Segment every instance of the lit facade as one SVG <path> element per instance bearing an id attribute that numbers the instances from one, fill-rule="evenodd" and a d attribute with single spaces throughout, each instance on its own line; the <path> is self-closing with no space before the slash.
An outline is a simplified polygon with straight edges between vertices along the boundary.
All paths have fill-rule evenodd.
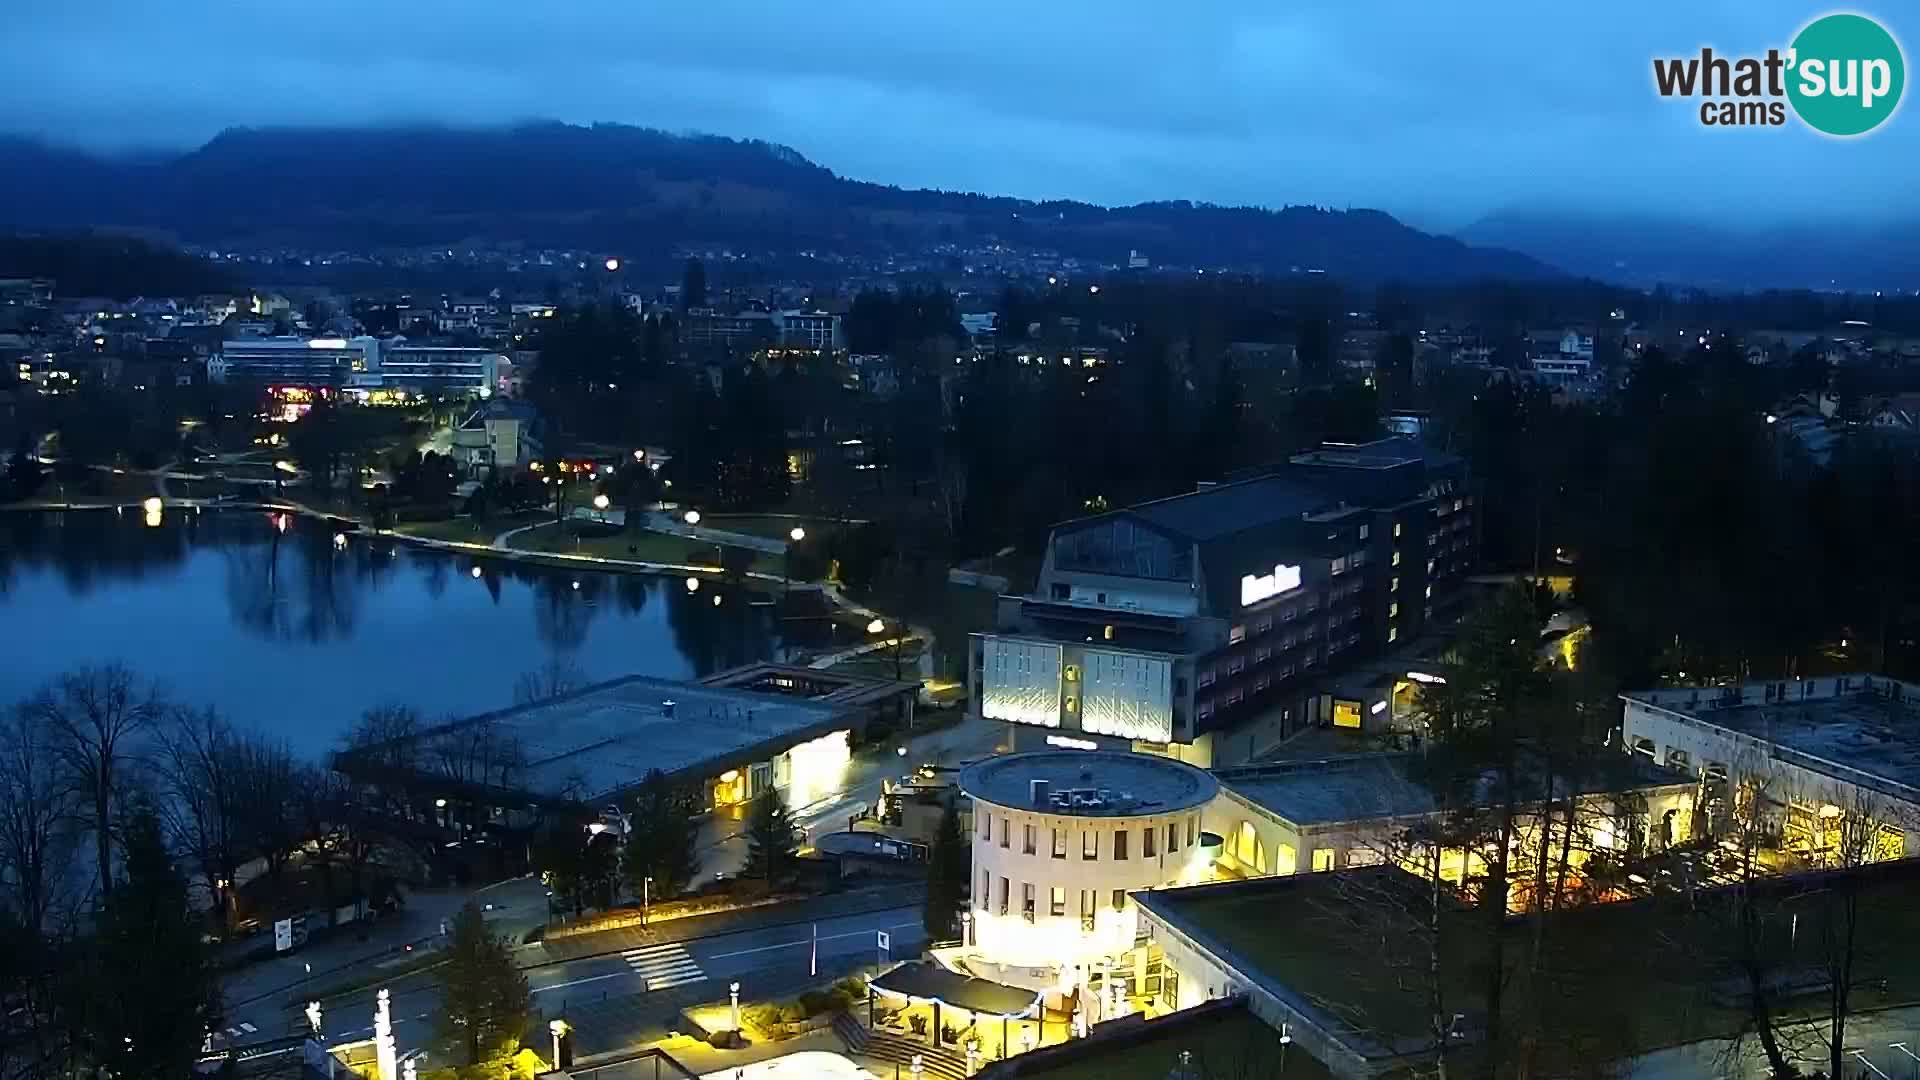
<path id="1" fill-rule="evenodd" d="M 1260 475 L 1055 526 L 1033 594 L 1001 598 L 994 631 L 973 635 L 969 673 L 972 706 L 985 718 L 1092 738 L 1105 747 L 1154 750 L 1205 766 L 1245 760 L 1307 725 L 1337 722 L 1321 679 L 1418 636 L 1432 620 L 1448 618 L 1461 605 L 1473 553 L 1473 501 L 1460 460 L 1426 451 L 1410 440 L 1394 439 L 1359 447 L 1325 447 Z"/>
<path id="2" fill-rule="evenodd" d="M 1165 758 L 1108 752 L 1046 751 L 994 757 L 962 770 L 959 787 L 973 802 L 970 946 L 988 963 L 1085 971 L 1134 947 L 1136 920 L 1130 892 L 1198 881 L 1208 872 L 1214 847 L 1202 831 L 1201 808 L 1216 795 L 1217 783 L 1202 770 Z"/>
<path id="3" fill-rule="evenodd" d="M 1873 675 L 1853 674 L 1808 679 L 1761 681 L 1732 686 L 1677 687 L 1624 693 L 1622 744 L 1627 751 L 1699 778 L 1704 826 L 1716 836 L 1738 829 L 1743 806 L 1759 808 L 1753 820 L 1766 833 L 1779 836 L 1783 851 L 1813 866 L 1883 861 L 1920 854 L 1920 752 L 1909 734 L 1920 709 L 1920 685 Z"/>
<path id="4" fill-rule="evenodd" d="M 229 340 L 208 361 L 208 376 L 216 382 L 245 381 L 310 389 L 327 388 L 358 391 L 362 397 L 384 390 L 420 394 L 459 394 L 483 396 L 494 392 L 505 357 L 494 350 L 404 344 L 404 338 L 387 341 L 365 336 L 350 339 L 285 337 Z"/>

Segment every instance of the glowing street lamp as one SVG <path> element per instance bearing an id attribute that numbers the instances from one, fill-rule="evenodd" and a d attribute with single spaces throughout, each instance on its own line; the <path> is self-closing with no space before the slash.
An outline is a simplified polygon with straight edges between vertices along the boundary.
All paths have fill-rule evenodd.
<path id="1" fill-rule="evenodd" d="M 790 530 L 789 535 L 791 541 L 796 544 L 804 540 L 806 533 L 803 527 L 796 526 Z"/>
<path id="2" fill-rule="evenodd" d="M 689 576 L 685 582 L 686 590 L 690 593 L 697 593 L 700 587 L 700 582 L 698 578 Z"/>
<path id="3" fill-rule="evenodd" d="M 620 261 L 616 258 L 610 257 L 605 260 L 604 267 L 609 272 L 617 272 L 620 267 Z"/>
<path id="4" fill-rule="evenodd" d="M 688 526 L 697 526 L 701 519 L 700 513 L 696 510 L 689 509 L 684 515 L 683 519 Z"/>
<path id="5" fill-rule="evenodd" d="M 561 1041 L 568 1031 L 567 1022 L 561 1019 L 556 1019 L 549 1022 L 549 1030 L 552 1037 L 553 1047 L 552 1065 L 556 1070 L 559 1066 L 561 1054 Z"/>
<path id="6" fill-rule="evenodd" d="M 732 1028 L 737 1032 L 740 1028 L 740 1013 L 739 1002 L 740 982 L 734 981 L 729 984 L 730 1005 Z"/>
<path id="7" fill-rule="evenodd" d="M 885 628 L 884 622 L 880 618 L 875 618 L 868 623 L 866 629 L 871 634 L 878 635 L 884 632 Z"/>
<path id="8" fill-rule="evenodd" d="M 592 501 L 596 510 L 603 512 L 608 509 L 610 502 L 609 497 L 604 493 L 600 493 L 595 495 Z"/>

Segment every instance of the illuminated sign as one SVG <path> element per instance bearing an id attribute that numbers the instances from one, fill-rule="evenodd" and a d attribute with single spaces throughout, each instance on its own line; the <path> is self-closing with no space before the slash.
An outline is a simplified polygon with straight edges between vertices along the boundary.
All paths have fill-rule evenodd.
<path id="1" fill-rule="evenodd" d="M 1271 574 L 1243 576 L 1241 580 L 1241 601 L 1243 608 L 1300 587 L 1302 583 L 1302 572 L 1300 566 L 1276 565 Z"/>
<path id="2" fill-rule="evenodd" d="M 1076 738 L 1060 735 L 1048 735 L 1045 740 L 1048 745 L 1067 749 L 1084 750 L 1096 750 L 1098 747 L 1096 743 L 1090 740 Z"/>
<path id="3" fill-rule="evenodd" d="M 1374 702 L 1370 708 L 1370 714 L 1374 715 L 1378 715 L 1386 709 L 1387 705 L 1386 701 L 1383 700 Z"/>
<path id="4" fill-rule="evenodd" d="M 1418 671 L 1409 671 L 1406 676 L 1413 681 L 1432 684 L 1445 684 L 1445 678 L 1440 676 Z"/>

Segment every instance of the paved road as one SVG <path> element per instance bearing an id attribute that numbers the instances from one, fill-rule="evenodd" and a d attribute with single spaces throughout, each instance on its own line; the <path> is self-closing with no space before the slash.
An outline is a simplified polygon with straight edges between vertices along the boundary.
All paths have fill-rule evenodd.
<path id="1" fill-rule="evenodd" d="M 918 954 L 926 941 L 918 905 L 825 919 L 818 922 L 818 978 L 808 974 L 814 927 L 797 923 L 693 938 L 675 938 L 671 926 L 648 934 L 653 940 L 612 955 L 548 964 L 526 970 L 536 1007 L 544 1017 L 565 1016 L 579 1028 L 578 1053 L 600 1052 L 663 1035 L 682 1006 L 727 999 L 727 984 L 740 980 L 746 1000 L 788 993 L 880 961 L 876 931 L 890 933 L 893 958 Z M 401 1054 L 430 1045 L 440 993 L 434 972 L 398 977 L 389 986 Z M 330 1040 L 337 1042 L 370 1038 L 376 987 L 327 1001 L 323 1015 Z M 299 1010 L 273 998 L 230 1010 L 229 1026 L 254 1026 L 244 1041 L 301 1031 L 306 1023 Z"/>
<path id="2" fill-rule="evenodd" d="M 1863 1076 L 1872 1080 L 1920 1080 L 1920 1007 L 1907 1007 L 1851 1016 L 1848 1022 L 1848 1080 Z M 1726 1041 L 1713 1040 L 1677 1047 L 1647 1055 L 1636 1061 L 1629 1075 L 1637 1080 L 1765 1080 L 1765 1060 L 1756 1040 L 1747 1039 L 1733 1056 Z M 1797 1062 L 1804 1072 L 1826 1068 L 1827 1061 L 1804 1056 Z"/>

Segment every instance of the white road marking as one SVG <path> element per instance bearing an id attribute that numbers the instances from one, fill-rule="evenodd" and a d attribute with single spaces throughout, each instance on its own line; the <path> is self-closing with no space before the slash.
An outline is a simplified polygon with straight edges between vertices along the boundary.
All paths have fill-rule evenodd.
<path id="1" fill-rule="evenodd" d="M 631 971 L 622 971 L 588 977 L 543 987 L 535 987 L 529 992 L 537 993 L 560 989 L 609 979 L 630 977 L 635 973 Z"/>
<path id="2" fill-rule="evenodd" d="M 648 991 L 674 987 L 704 980 L 707 976 L 681 943 L 668 943 L 625 951 L 621 956 L 633 970 L 642 976 Z"/>
<path id="3" fill-rule="evenodd" d="M 896 930 L 911 927 L 919 927 L 923 923 L 914 921 L 829 935 L 822 935 L 818 940 L 822 942 L 852 937 L 865 937 L 872 941 L 876 929 Z M 809 938 L 793 942 L 740 950 L 724 953 L 714 954 L 709 958 L 715 960 L 755 954 L 763 952 L 808 945 L 813 939 Z"/>

